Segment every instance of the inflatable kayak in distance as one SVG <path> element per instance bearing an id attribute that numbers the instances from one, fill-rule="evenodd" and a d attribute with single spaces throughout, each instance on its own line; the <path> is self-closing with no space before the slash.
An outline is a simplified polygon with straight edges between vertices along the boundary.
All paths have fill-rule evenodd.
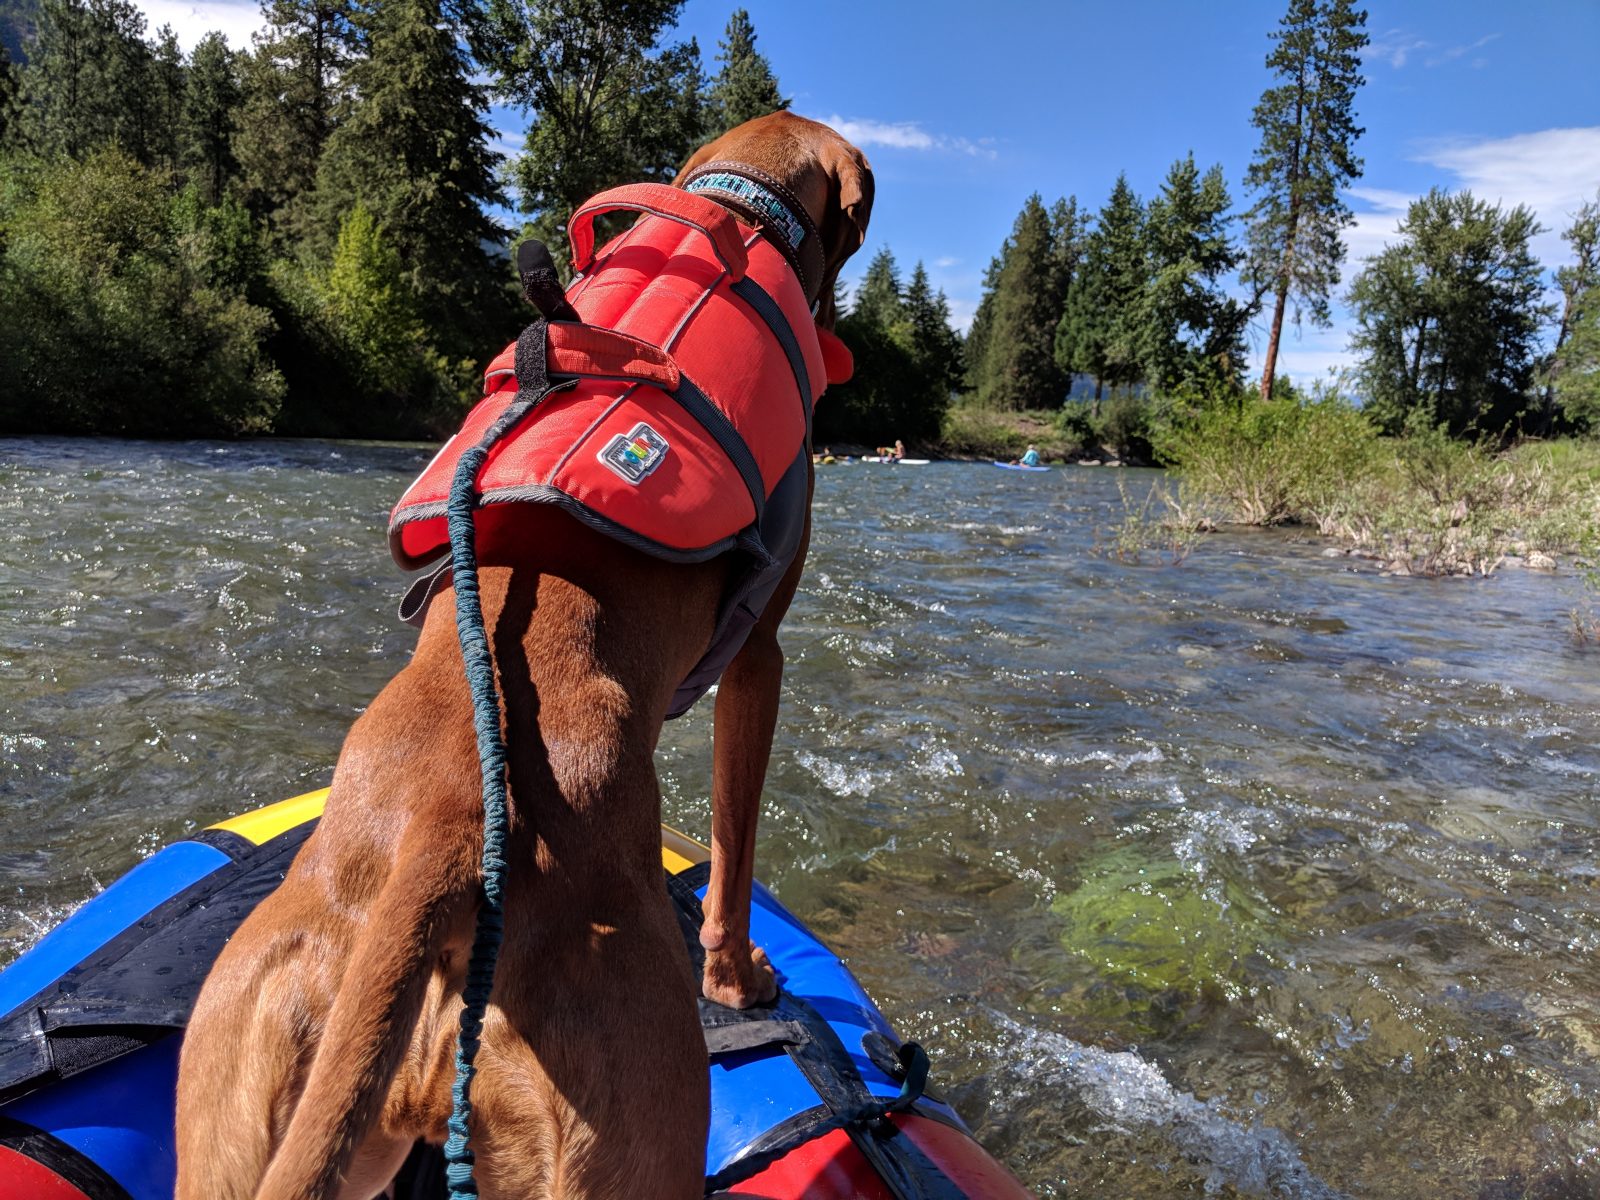
<path id="1" fill-rule="evenodd" d="M 860 461 L 867 463 L 877 463 L 889 465 L 919 466 L 929 464 L 931 460 L 914 458 L 896 458 L 892 456 L 862 456 Z"/>
<path id="2" fill-rule="evenodd" d="M 1002 469 L 1031 472 L 1046 472 L 1052 469 L 1046 466 L 1033 466 L 1020 463 L 993 461 L 992 466 Z"/>
<path id="3" fill-rule="evenodd" d="M 83 906 L 0 972 L 0 1200 L 171 1200 L 175 1182 L 174 1095 L 182 1030 L 211 962 L 246 915 L 277 886 L 322 812 L 325 789 L 225 821 L 156 852 Z M 844 965 L 758 882 L 751 931 L 777 969 L 781 993 L 773 1005 L 738 1012 L 700 1000 L 711 1081 L 712 1113 L 705 1168 L 707 1195 L 832 1200 L 1027 1200 L 1028 1192 L 978 1145 L 952 1108 L 925 1086 L 927 1058 L 914 1043 L 902 1043 Z M 662 861 L 689 955 L 695 955 L 709 865 L 706 847 L 663 826 Z M 419 1142 L 394 1184 L 395 1200 L 445 1200 L 442 1153 Z"/>

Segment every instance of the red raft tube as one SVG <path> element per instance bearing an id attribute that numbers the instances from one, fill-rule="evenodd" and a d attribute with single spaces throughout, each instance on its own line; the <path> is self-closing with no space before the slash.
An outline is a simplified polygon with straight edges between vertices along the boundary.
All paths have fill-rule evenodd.
<path id="1" fill-rule="evenodd" d="M 186 1019 L 209 966 L 237 925 L 277 884 L 321 813 L 325 790 L 237 817 L 163 849 L 99 894 L 0 973 L 0 1200 L 171 1200 L 175 1176 L 173 1119 L 178 1052 Z M 1024 1200 L 1030 1194 L 975 1141 L 955 1111 L 924 1084 L 927 1057 L 900 1040 L 842 962 L 758 883 L 751 931 L 778 971 L 781 991 L 776 1005 L 740 1013 L 701 1000 L 712 1087 L 712 1118 L 705 1165 L 707 1195 L 819 1200 Z M 699 906 L 708 871 L 706 848 L 663 827 L 662 863 L 691 957 L 698 951 Z M 435 1148 L 419 1144 L 396 1182 L 396 1200 L 443 1200 L 442 1159 Z"/>

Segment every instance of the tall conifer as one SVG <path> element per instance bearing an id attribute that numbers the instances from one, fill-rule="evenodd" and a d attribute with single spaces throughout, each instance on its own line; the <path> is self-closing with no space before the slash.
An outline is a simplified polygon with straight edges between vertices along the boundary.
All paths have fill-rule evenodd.
<path id="1" fill-rule="evenodd" d="M 242 95 L 239 76 L 239 56 L 229 48 L 222 34 L 214 31 L 198 42 L 192 54 L 184 95 L 181 152 L 182 165 L 208 204 L 217 205 L 239 169 L 234 147 Z"/>
<path id="2" fill-rule="evenodd" d="M 722 65 L 711 85 L 708 109 L 712 137 L 744 122 L 789 107 L 790 100 L 782 96 L 777 80 L 767 59 L 755 47 L 757 37 L 747 10 L 739 8 L 731 15 L 716 58 Z"/>
<path id="3" fill-rule="evenodd" d="M 885 246 L 874 255 L 856 291 L 851 312 L 858 320 L 889 331 L 903 319 L 902 288 L 895 259 L 889 247 Z"/>
<path id="4" fill-rule="evenodd" d="M 13 137 L 43 155 L 59 154 L 79 160 L 105 144 L 116 144 L 146 166 L 150 164 L 150 126 L 152 53 L 143 39 L 147 22 L 128 0 L 42 0 L 37 17 L 36 36 L 21 74 L 21 105 Z"/>
<path id="5" fill-rule="evenodd" d="M 1226 294 L 1222 281 L 1236 269 L 1241 257 L 1228 234 L 1230 200 L 1220 166 L 1213 166 L 1201 177 L 1191 154 L 1172 164 L 1161 193 L 1149 205 L 1148 222 L 1151 270 L 1145 373 L 1150 384 L 1164 391 L 1184 384 L 1207 390 L 1237 386 L 1244 362 L 1243 332 L 1250 308 Z"/>
<path id="6" fill-rule="evenodd" d="M 904 292 L 903 310 L 913 354 L 930 395 L 930 402 L 937 402 L 941 415 L 951 393 L 964 377 L 961 337 L 951 328 L 948 299 L 943 291 L 934 292 L 923 263 L 919 259 Z"/>
<path id="7" fill-rule="evenodd" d="M 1355 124 L 1354 99 L 1363 82 L 1360 53 L 1370 40 L 1365 31 L 1366 11 L 1355 8 L 1352 0 L 1291 0 L 1266 63 L 1279 81 L 1266 90 L 1254 110 L 1251 123 L 1261 132 L 1261 141 L 1246 176 L 1246 187 L 1261 194 L 1248 216 L 1249 255 L 1246 276 L 1262 295 L 1272 296 L 1272 318 L 1261 387 L 1261 398 L 1270 400 L 1286 310 L 1292 298 L 1298 323 L 1302 310 L 1316 325 L 1329 325 L 1328 298 L 1338 281 L 1345 249 L 1340 232 L 1353 220 L 1339 192 L 1362 173 L 1362 162 L 1353 149 L 1363 130 Z"/>
<path id="8" fill-rule="evenodd" d="M 1095 380 L 1097 402 L 1106 386 L 1130 385 L 1140 380 L 1148 341 L 1149 316 L 1148 309 L 1149 260 L 1144 208 L 1124 176 L 1120 175 L 1087 240 L 1082 263 L 1068 295 L 1065 310 L 1055 330 L 1054 349 L 1057 363 L 1066 371 L 1087 375 Z"/>
<path id="9" fill-rule="evenodd" d="M 1052 291 L 1053 264 L 1050 218 L 1037 192 L 1028 198 L 1012 229 L 1010 254 L 995 286 L 992 325 L 988 331 L 978 400 L 985 407 L 1012 410 L 1057 406 L 1064 397 L 1064 377 L 1053 356 L 1054 329 L 1061 311 Z"/>
<path id="10" fill-rule="evenodd" d="M 523 151 L 512 160 L 510 172 L 522 211 L 530 216 L 531 231 L 545 241 L 559 262 L 566 262 L 565 221 L 575 207 L 604 188 L 643 179 L 670 180 L 699 140 L 705 128 L 703 74 L 698 46 L 693 40 L 662 47 L 657 43 L 677 20 L 683 0 L 496 0 L 478 12 L 472 27 L 472 45 L 478 61 L 492 74 L 497 97 L 532 113 Z M 601 229 L 620 227 L 607 220 Z"/>
<path id="11" fill-rule="evenodd" d="M 343 111 L 346 94 L 346 68 L 359 43 L 352 18 L 353 0 L 266 0 L 262 7 L 268 26 L 256 36 L 255 52 L 245 61 L 245 100 L 235 145 L 252 208 L 291 235 L 303 233 L 308 223 L 311 195 L 323 149 Z"/>
<path id="12" fill-rule="evenodd" d="M 359 203 L 372 215 L 403 268 L 402 273 L 436 334 L 442 326 L 466 339 L 487 332 L 471 330 L 472 317 L 493 285 L 493 270 L 483 245 L 504 240 L 504 234 L 484 212 L 484 203 L 501 203 L 488 127 L 480 115 L 487 101 L 437 0 L 391 0 L 362 14 L 367 55 L 352 62 L 346 77 L 353 97 L 348 117 L 330 134 L 319 169 L 316 200 L 320 230 L 330 251 L 346 215 Z M 482 349 L 463 340 L 463 354 Z"/>

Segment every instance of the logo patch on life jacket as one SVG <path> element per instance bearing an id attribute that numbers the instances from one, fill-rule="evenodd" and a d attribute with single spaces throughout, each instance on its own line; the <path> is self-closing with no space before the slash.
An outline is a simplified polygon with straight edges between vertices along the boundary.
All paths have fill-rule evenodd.
<path id="1" fill-rule="evenodd" d="M 637 485 L 663 462 L 669 449 L 668 441 L 646 423 L 641 422 L 628 434 L 615 436 L 598 454 L 599 461 L 629 483 Z"/>

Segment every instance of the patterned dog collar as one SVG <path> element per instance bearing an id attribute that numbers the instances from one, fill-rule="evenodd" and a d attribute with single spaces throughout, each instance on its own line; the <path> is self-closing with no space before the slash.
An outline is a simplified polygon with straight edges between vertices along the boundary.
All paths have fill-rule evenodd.
<path id="1" fill-rule="evenodd" d="M 733 162 L 711 162 L 698 167 L 682 186 L 685 191 L 708 194 L 744 216 L 765 232 L 793 266 L 809 299 L 815 299 L 814 290 L 820 285 L 823 253 L 819 235 L 808 213 L 789 190 L 768 174 L 745 164 Z"/>

